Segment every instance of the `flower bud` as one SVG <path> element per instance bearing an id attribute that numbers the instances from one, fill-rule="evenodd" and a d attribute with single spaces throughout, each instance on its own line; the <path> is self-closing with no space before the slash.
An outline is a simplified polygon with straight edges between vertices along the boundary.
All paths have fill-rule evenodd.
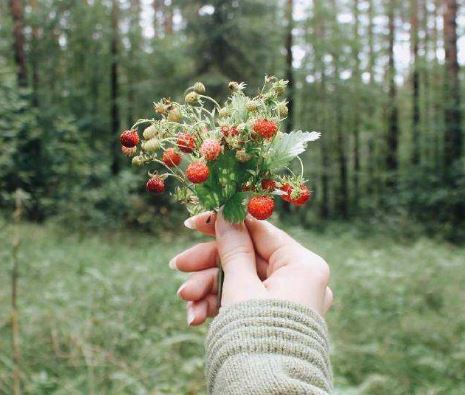
<path id="1" fill-rule="evenodd" d="M 198 101 L 199 97 L 198 93 L 194 92 L 189 92 L 185 97 L 185 101 L 186 103 L 191 105 L 196 103 Z"/>
<path id="2" fill-rule="evenodd" d="M 239 90 L 239 84 L 237 82 L 233 81 L 231 81 L 230 83 L 229 81 L 228 87 L 231 91 L 236 92 Z"/>
<path id="3" fill-rule="evenodd" d="M 154 111 L 159 114 L 163 115 L 166 114 L 167 110 L 167 105 L 164 103 L 160 101 L 161 102 L 154 103 Z"/>
<path id="4" fill-rule="evenodd" d="M 204 94 L 206 91 L 205 85 L 201 82 L 196 82 L 194 85 L 194 91 L 198 93 L 199 94 Z"/>

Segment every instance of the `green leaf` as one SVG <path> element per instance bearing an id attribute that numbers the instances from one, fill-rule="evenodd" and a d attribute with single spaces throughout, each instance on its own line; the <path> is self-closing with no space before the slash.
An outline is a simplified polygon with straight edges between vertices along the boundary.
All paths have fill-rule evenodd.
<path id="1" fill-rule="evenodd" d="M 215 165 L 217 169 L 218 179 L 218 185 L 219 189 L 218 192 L 221 196 L 223 201 L 226 201 L 233 196 L 237 189 L 238 184 L 240 180 L 240 175 L 238 163 L 236 160 L 232 151 L 227 151 L 219 157 Z"/>
<path id="2" fill-rule="evenodd" d="M 294 131 L 288 134 L 284 134 L 274 139 L 270 146 L 268 151 L 266 154 L 266 161 L 267 167 L 271 170 L 277 170 L 286 166 L 289 162 L 300 154 L 305 151 L 307 143 L 316 140 L 320 137 L 320 133 L 315 131 L 309 132 L 304 132 L 300 131 Z"/>
<path id="3" fill-rule="evenodd" d="M 248 192 L 238 192 L 232 196 L 225 204 L 223 209 L 223 213 L 224 217 L 228 222 L 233 223 L 238 223 L 243 222 L 247 214 L 247 210 L 245 202 L 249 194 Z"/>
<path id="4" fill-rule="evenodd" d="M 220 197 L 218 193 L 214 189 L 210 189 L 208 185 L 202 184 L 204 185 L 197 185 L 195 188 L 196 194 L 199 199 L 200 203 L 205 209 L 210 210 L 218 208 L 220 205 Z"/>

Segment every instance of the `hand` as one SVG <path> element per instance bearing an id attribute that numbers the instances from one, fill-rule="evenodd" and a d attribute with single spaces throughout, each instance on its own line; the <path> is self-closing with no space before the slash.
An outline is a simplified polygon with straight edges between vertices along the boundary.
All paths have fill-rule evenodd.
<path id="1" fill-rule="evenodd" d="M 216 240 L 198 244 L 173 258 L 170 263 L 170 267 L 185 272 L 191 272 L 189 279 L 179 288 L 178 295 L 187 302 L 187 319 L 189 325 L 199 325 L 209 317 L 216 315 L 218 311 L 217 298 L 217 259 L 220 258 L 224 272 L 224 282 L 221 306 L 225 307 L 252 299 L 280 299 L 295 302 L 309 307 L 321 315 L 325 314 L 332 304 L 333 296 L 328 284 L 329 280 L 329 267 L 322 258 L 305 248 L 283 231 L 265 221 L 261 221 L 248 217 L 243 224 L 233 225 L 226 222 L 220 214 L 204 213 L 187 219 L 184 225 L 210 236 L 216 236 Z"/>

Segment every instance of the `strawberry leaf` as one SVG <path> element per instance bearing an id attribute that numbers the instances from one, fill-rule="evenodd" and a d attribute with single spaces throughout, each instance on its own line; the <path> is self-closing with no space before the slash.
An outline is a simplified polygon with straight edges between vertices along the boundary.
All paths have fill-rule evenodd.
<path id="1" fill-rule="evenodd" d="M 250 193 L 244 192 L 238 192 L 232 196 L 225 204 L 223 209 L 223 213 L 224 217 L 228 222 L 233 223 L 238 223 L 243 222 L 247 214 L 247 210 L 245 202 L 249 194 Z"/>
<path id="2" fill-rule="evenodd" d="M 318 139 L 321 134 L 315 131 L 309 132 L 304 132 L 300 130 L 298 131 L 294 131 L 288 134 L 284 134 L 274 139 L 266 153 L 265 162 L 269 170 L 278 170 L 284 167 L 293 159 L 305 151 L 307 143 Z"/>

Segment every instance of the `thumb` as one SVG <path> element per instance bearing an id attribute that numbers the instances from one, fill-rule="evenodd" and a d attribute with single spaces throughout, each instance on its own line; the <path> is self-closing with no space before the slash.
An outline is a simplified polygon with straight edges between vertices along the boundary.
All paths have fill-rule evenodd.
<path id="1" fill-rule="evenodd" d="M 225 275 L 223 289 L 222 305 L 224 306 L 257 297 L 261 294 L 264 288 L 258 277 L 256 269 L 255 254 L 254 247 L 247 228 L 244 223 L 238 224 L 231 224 L 226 221 L 220 211 L 215 223 L 215 229 L 218 252 Z"/>

